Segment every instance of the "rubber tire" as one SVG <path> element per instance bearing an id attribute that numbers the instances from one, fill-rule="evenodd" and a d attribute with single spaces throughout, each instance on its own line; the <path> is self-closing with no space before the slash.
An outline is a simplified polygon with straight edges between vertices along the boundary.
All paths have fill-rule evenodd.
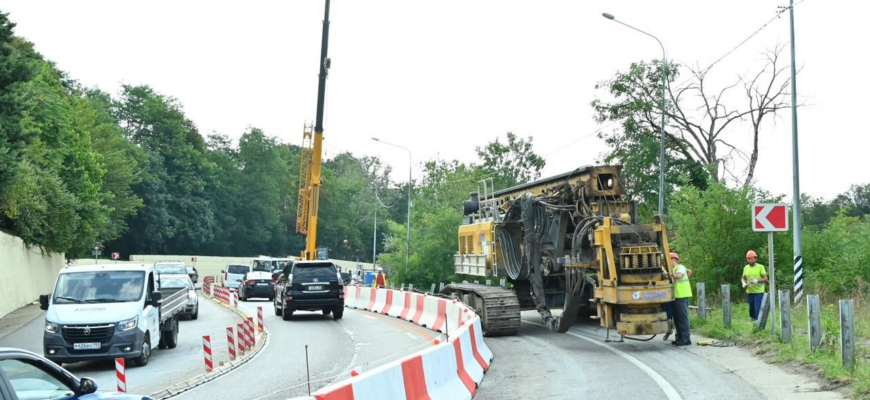
<path id="1" fill-rule="evenodd" d="M 142 351 L 138 357 L 132 359 L 134 365 L 139 367 L 143 367 L 147 365 L 149 361 L 151 353 L 150 338 L 147 333 L 143 341 Z"/>
<path id="2" fill-rule="evenodd" d="M 193 320 L 197 320 L 198 318 L 198 302 L 194 312 L 191 316 L 192 321 Z"/>
<path id="3" fill-rule="evenodd" d="M 294 311 L 292 309 L 288 309 L 287 307 L 286 300 L 282 299 L 282 320 L 287 321 L 291 320 Z"/>
<path id="4" fill-rule="evenodd" d="M 273 304 L 274 312 L 276 316 L 282 316 L 283 313 L 283 309 L 279 308 L 278 308 L 277 304 L 273 299 Z"/>
<path id="5" fill-rule="evenodd" d="M 247 301 L 247 297 L 242 296 L 242 291 L 240 288 L 239 293 L 239 300 L 242 301 Z"/>
<path id="6" fill-rule="evenodd" d="M 166 340 L 165 343 L 168 348 L 172 349 L 176 348 L 178 343 L 179 323 L 179 318 L 174 316 L 174 327 L 170 334 L 165 336 Z"/>
<path id="7" fill-rule="evenodd" d="M 333 316 L 335 320 L 338 320 L 342 318 L 344 309 L 343 307 L 337 307 L 333 309 Z"/>
<path id="8" fill-rule="evenodd" d="M 323 310 L 322 311 L 323 315 L 325 316 L 329 315 L 332 311 L 331 309 L 325 309 Z"/>

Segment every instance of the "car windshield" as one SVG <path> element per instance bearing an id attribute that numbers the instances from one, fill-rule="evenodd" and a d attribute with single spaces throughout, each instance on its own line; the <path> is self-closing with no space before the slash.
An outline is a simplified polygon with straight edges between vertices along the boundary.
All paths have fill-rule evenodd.
<path id="1" fill-rule="evenodd" d="M 254 260 L 253 263 L 253 271 L 262 271 L 271 272 L 272 268 L 273 262 L 272 260 Z"/>
<path id="2" fill-rule="evenodd" d="M 177 278 L 169 278 L 161 277 L 159 280 L 159 287 L 164 288 L 183 288 L 192 289 L 192 287 L 189 279 Z"/>
<path id="3" fill-rule="evenodd" d="M 156 273 L 167 275 L 172 275 L 176 274 L 185 275 L 188 273 L 186 267 L 181 264 L 156 264 L 154 269 Z"/>
<path id="4" fill-rule="evenodd" d="M 100 271 L 96 272 L 76 272 L 60 274 L 54 292 L 54 303 L 102 303 L 138 301 L 142 296 L 145 278 L 145 273 L 140 271 Z"/>
<path id="5" fill-rule="evenodd" d="M 292 266 L 294 262 L 291 260 L 279 260 L 274 262 L 273 271 L 277 270 L 281 270 L 282 271 L 288 266 Z"/>
<path id="6" fill-rule="evenodd" d="M 230 274 L 238 274 L 243 275 L 247 273 L 248 273 L 250 268 L 247 266 L 233 265 L 229 265 L 226 271 Z"/>

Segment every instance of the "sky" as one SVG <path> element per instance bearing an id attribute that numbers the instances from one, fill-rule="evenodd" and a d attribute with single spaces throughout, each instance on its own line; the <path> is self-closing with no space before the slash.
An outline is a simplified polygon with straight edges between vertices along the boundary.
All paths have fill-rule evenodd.
<path id="1" fill-rule="evenodd" d="M 607 11 L 621 21 L 658 36 L 672 61 L 703 68 L 722 57 L 776 15 L 784 0 L 736 0 L 720 2 L 692 0 L 482 1 L 332 0 L 329 50 L 332 66 L 327 84 L 324 144 L 327 159 L 347 150 L 358 156 L 378 156 L 393 167 L 395 180 L 407 181 L 408 153 L 371 140 L 372 136 L 410 149 L 415 179 L 419 177 L 423 160 L 442 159 L 476 162 L 475 148 L 510 133 L 532 138 L 535 151 L 547 160 L 542 176 L 554 175 L 596 162 L 608 148 L 593 134 L 603 127 L 594 121 L 590 101 L 607 96 L 594 84 L 627 69 L 631 62 L 661 58 L 661 50 L 655 40 L 600 16 Z M 304 123 L 315 120 L 323 1 L 150 1 L 146 2 L 33 0 L 0 0 L 0 8 L 17 24 L 16 33 L 34 43 L 37 50 L 83 84 L 117 94 L 122 84 L 146 84 L 179 100 L 204 135 L 215 132 L 238 138 L 248 128 L 257 127 L 287 143 L 301 144 Z M 799 0 L 795 8 L 797 79 L 801 191 L 815 197 L 830 198 L 854 185 L 870 182 L 862 165 L 867 156 L 868 129 L 860 117 L 866 110 L 861 100 L 870 90 L 869 82 L 862 74 L 867 67 L 866 38 L 870 37 L 870 3 L 839 0 Z M 758 187 L 792 198 L 791 114 L 787 110 L 763 129 L 756 175 Z M 763 67 L 763 51 L 789 43 L 789 18 L 786 12 L 719 62 L 709 74 L 711 87 L 721 87 Z M 727 138 L 749 152 L 749 131 L 744 123 L 727 132 Z M 727 98 L 731 106 L 746 107 L 741 97 Z M 738 161 L 732 169 L 740 176 L 745 166 Z M 783 66 L 791 57 L 786 47 Z"/>

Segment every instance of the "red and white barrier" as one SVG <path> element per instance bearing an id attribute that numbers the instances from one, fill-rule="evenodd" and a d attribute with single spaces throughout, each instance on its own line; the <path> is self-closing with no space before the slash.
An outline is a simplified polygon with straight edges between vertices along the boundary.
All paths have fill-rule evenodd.
<path id="1" fill-rule="evenodd" d="M 213 370 L 212 351 L 210 336 L 206 334 L 203 338 L 203 347 L 204 359 L 206 370 L 206 372 L 210 372 Z"/>
<path id="2" fill-rule="evenodd" d="M 409 320 L 409 314 L 414 307 L 416 297 L 413 293 L 409 292 L 402 291 L 401 293 L 404 299 L 404 304 L 403 308 L 398 317 L 404 320 Z"/>
<path id="3" fill-rule="evenodd" d="M 264 330 L 264 316 L 263 309 L 262 305 L 257 307 L 258 323 L 258 331 L 261 335 Z"/>
<path id="4" fill-rule="evenodd" d="M 412 316 L 407 320 L 416 324 L 420 325 L 420 321 L 423 315 L 424 310 L 425 300 L 428 296 L 424 294 L 416 294 L 412 293 L 412 298 L 414 298 L 414 307 L 411 311 Z"/>
<path id="5" fill-rule="evenodd" d="M 123 393 L 127 392 L 126 380 L 125 369 L 125 362 L 124 358 L 116 358 L 115 361 L 116 373 L 117 387 L 117 391 Z"/>
<path id="6" fill-rule="evenodd" d="M 227 327 L 227 341 L 229 357 L 230 361 L 236 360 L 236 350 L 235 337 L 232 326 Z"/>
<path id="7" fill-rule="evenodd" d="M 370 311 L 378 313 L 382 313 L 381 311 L 385 307 L 388 293 L 390 293 L 390 290 L 376 290 L 375 288 L 376 292 L 372 294 L 370 301 L 371 303 Z"/>
<path id="8" fill-rule="evenodd" d="M 246 344 L 245 338 L 246 336 L 244 332 L 244 324 L 238 322 L 236 331 L 237 333 L 237 340 L 236 345 L 237 351 L 239 358 L 245 354 L 245 342 Z"/>
<path id="9" fill-rule="evenodd" d="M 247 346 L 248 346 L 247 350 L 249 351 L 253 349 L 256 343 L 256 335 L 255 337 L 253 318 L 249 316 L 246 321 L 246 327 L 248 335 L 248 342 Z"/>

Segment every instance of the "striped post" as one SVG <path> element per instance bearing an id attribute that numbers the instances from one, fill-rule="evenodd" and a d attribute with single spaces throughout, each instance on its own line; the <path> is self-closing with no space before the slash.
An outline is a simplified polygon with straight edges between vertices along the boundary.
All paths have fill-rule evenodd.
<path id="1" fill-rule="evenodd" d="M 249 351 L 253 348 L 256 343 L 255 341 L 255 337 L 253 317 L 248 317 L 247 322 L 246 320 L 248 332 L 248 349 Z"/>
<path id="2" fill-rule="evenodd" d="M 203 338 L 203 343 L 204 359 L 206 370 L 206 372 L 211 372 L 213 369 L 212 354 L 211 341 L 209 335 L 205 335 Z"/>
<path id="3" fill-rule="evenodd" d="M 236 347 L 239 358 L 245 354 L 245 341 L 244 324 L 239 323 L 236 330 L 237 334 L 237 338 Z"/>
<path id="4" fill-rule="evenodd" d="M 258 319 L 258 332 L 261 333 L 264 331 L 264 316 L 263 309 L 262 305 L 257 307 Z"/>
<path id="5" fill-rule="evenodd" d="M 125 366 L 125 362 L 124 358 L 116 358 L 115 361 L 116 370 L 117 390 L 118 392 L 125 393 L 127 392 L 126 387 Z"/>
<path id="6" fill-rule="evenodd" d="M 798 303 L 803 295 L 803 270 L 802 257 L 800 254 L 800 244 L 795 244 L 796 254 L 794 260 L 794 303 Z M 800 234 L 795 233 L 795 236 L 798 236 Z"/>
<path id="7" fill-rule="evenodd" d="M 227 327 L 227 339 L 229 358 L 231 362 L 236 359 L 235 342 L 233 328 L 232 326 Z"/>

